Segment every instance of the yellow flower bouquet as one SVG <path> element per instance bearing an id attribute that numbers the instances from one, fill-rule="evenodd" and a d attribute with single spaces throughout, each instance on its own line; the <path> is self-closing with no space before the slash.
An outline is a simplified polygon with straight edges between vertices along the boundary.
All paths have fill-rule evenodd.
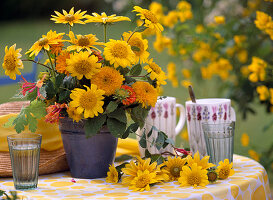
<path id="1" fill-rule="evenodd" d="M 63 13 L 55 12 L 51 19 L 57 23 L 68 24 L 69 32 L 65 34 L 50 30 L 47 34 L 42 36 L 26 53 L 29 59 L 21 59 L 21 49 L 17 49 L 15 44 L 9 48 L 6 46 L 3 66 L 5 73 L 12 79 L 16 79 L 16 74 L 21 75 L 19 69 L 23 69 L 23 61 L 35 62 L 45 68 L 45 72 L 40 73 L 37 83 L 30 83 L 22 77 L 24 81 L 21 85 L 20 95 L 31 101 L 30 106 L 23 108 L 20 114 L 15 118 L 10 119 L 7 125 L 13 125 L 18 133 L 24 130 L 26 125 L 34 133 L 37 127 L 37 119 L 44 117 L 47 122 L 53 123 L 58 122 L 60 117 L 71 117 L 75 123 L 85 119 L 85 132 L 87 137 L 94 136 L 105 124 L 115 137 L 125 138 L 139 127 L 143 126 L 145 118 L 151 106 L 155 105 L 158 95 L 159 87 L 165 84 L 166 75 L 150 56 L 148 50 L 148 41 L 142 38 L 142 32 L 148 27 L 159 32 L 163 29 L 153 14 L 147 10 L 135 6 L 135 10 L 143 21 L 142 25 L 137 27 L 134 31 L 124 32 L 119 40 L 107 39 L 107 26 L 121 21 L 131 21 L 128 17 L 112 15 L 108 16 L 104 13 L 100 15 L 96 13 L 89 15 L 84 10 L 75 12 L 73 7 L 69 12 L 63 11 Z M 95 23 L 101 24 L 104 30 L 104 41 L 100 42 L 95 34 L 82 35 L 73 33 L 74 24 Z M 48 57 L 46 63 L 41 63 L 33 60 L 40 52 Z"/>

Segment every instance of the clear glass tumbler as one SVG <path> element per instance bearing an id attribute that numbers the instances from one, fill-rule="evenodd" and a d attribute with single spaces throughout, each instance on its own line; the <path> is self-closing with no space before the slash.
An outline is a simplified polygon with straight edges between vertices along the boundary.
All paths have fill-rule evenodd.
<path id="1" fill-rule="evenodd" d="M 7 137 L 8 142 L 11 161 L 13 174 L 14 188 L 20 190 L 24 190 L 37 188 L 38 181 L 39 167 L 40 151 L 42 135 L 31 133 L 22 133 L 18 134 L 11 135 Z"/>
<path id="2" fill-rule="evenodd" d="M 220 161 L 224 161 L 225 159 L 229 159 L 229 162 L 233 162 L 234 142 L 234 138 L 235 122 L 230 122 L 226 123 L 219 123 L 213 124 L 203 123 L 202 126 L 203 131 L 205 138 L 207 152 L 210 157 L 209 161 L 217 166 L 219 166 L 218 165 Z"/>

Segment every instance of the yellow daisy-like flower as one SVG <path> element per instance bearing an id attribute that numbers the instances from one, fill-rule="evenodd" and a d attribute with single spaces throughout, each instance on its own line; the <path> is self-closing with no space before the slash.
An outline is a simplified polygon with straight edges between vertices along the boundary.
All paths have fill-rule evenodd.
<path id="1" fill-rule="evenodd" d="M 203 186 L 203 187 L 209 184 L 207 173 L 207 170 L 201 168 L 203 167 L 199 166 L 195 163 L 191 166 L 191 168 L 188 166 L 184 166 L 183 165 L 182 170 L 180 173 L 180 177 L 178 180 L 179 183 L 181 183 L 181 186 L 191 186 L 195 187 L 199 186 Z"/>
<path id="2" fill-rule="evenodd" d="M 64 74 L 69 75 L 69 73 L 66 69 L 67 65 L 66 60 L 70 58 L 70 53 L 67 51 L 63 51 L 60 53 L 61 54 L 57 56 L 56 61 L 56 70 L 60 73 L 66 73 Z"/>
<path id="3" fill-rule="evenodd" d="M 154 61 L 153 63 L 153 59 L 151 59 L 148 61 L 148 65 L 143 68 L 146 70 L 149 74 L 150 72 L 150 77 L 153 81 L 154 80 L 156 79 L 158 84 L 161 85 L 165 85 L 166 83 L 167 76 L 166 75 L 164 71 L 162 71 L 162 70 Z"/>
<path id="4" fill-rule="evenodd" d="M 107 173 L 106 182 L 109 183 L 117 183 L 118 181 L 118 173 L 114 165 L 110 165 L 109 167 L 109 171 Z"/>
<path id="5" fill-rule="evenodd" d="M 135 62 L 136 64 L 139 60 L 141 64 L 142 63 L 146 62 L 150 54 L 149 53 L 147 50 L 148 48 L 148 40 L 142 38 L 142 34 L 137 32 L 135 32 L 132 36 L 132 34 L 131 30 L 130 32 L 124 32 L 123 36 L 124 40 L 124 41 L 128 41 L 128 44 L 132 47 L 136 47 L 139 49 L 137 50 L 133 50 L 134 53 L 136 57 Z M 131 39 L 130 37 L 131 35 Z M 129 42 L 128 40 L 129 38 Z"/>
<path id="6" fill-rule="evenodd" d="M 135 63 L 135 55 L 133 51 L 131 50 L 131 46 L 125 41 L 118 40 L 114 40 L 110 39 L 110 41 L 105 44 L 104 53 L 105 59 L 109 61 L 112 66 L 113 64 L 115 68 L 121 66 L 124 68 L 128 66 L 130 66 Z"/>
<path id="7" fill-rule="evenodd" d="M 229 160 L 227 159 L 225 159 L 224 162 L 222 161 L 219 162 L 219 166 L 217 167 L 216 172 L 218 173 L 219 177 L 219 179 L 224 179 L 228 178 L 228 177 L 233 175 L 235 173 L 234 170 L 233 168 L 232 170 L 233 163 L 229 163 Z"/>
<path id="8" fill-rule="evenodd" d="M 129 186 L 129 189 L 131 189 L 135 191 L 141 191 L 141 192 L 145 190 L 148 191 L 150 191 L 150 184 L 156 183 L 158 182 L 156 178 L 156 172 L 154 172 L 152 173 L 147 170 L 143 171 L 139 171 L 138 170 L 137 175 L 131 182 L 131 186 Z"/>
<path id="9" fill-rule="evenodd" d="M 147 108 L 147 106 L 151 106 L 154 107 L 156 103 L 158 95 L 158 93 L 156 89 L 153 86 L 146 82 L 142 82 L 138 81 L 133 84 L 132 87 L 136 94 L 136 100 L 140 103 L 141 103 L 143 107 Z"/>
<path id="10" fill-rule="evenodd" d="M 67 109 L 68 116 L 73 119 L 73 121 L 79 122 L 82 118 L 82 114 L 78 114 L 76 110 L 76 108 L 70 107 Z"/>
<path id="11" fill-rule="evenodd" d="M 185 165 L 186 161 L 186 159 L 182 159 L 181 157 L 173 157 L 175 158 L 168 157 L 167 161 L 164 162 L 164 165 L 167 167 L 163 168 L 167 171 L 167 173 L 170 179 L 170 181 L 174 181 L 179 179 L 178 178 L 180 177 L 180 171 L 181 171 L 183 166 Z"/>
<path id="12" fill-rule="evenodd" d="M 194 156 L 194 158 L 191 158 L 193 157 L 189 155 L 188 157 L 187 155 L 187 159 L 186 157 L 189 166 L 192 167 L 194 164 L 195 162 L 199 167 L 200 165 L 202 169 L 207 169 L 216 165 L 213 164 L 208 162 L 209 158 L 209 156 L 206 156 L 201 159 L 200 160 L 200 156 L 199 151 L 197 151 Z"/>
<path id="13" fill-rule="evenodd" d="M 243 147 L 244 145 L 244 147 L 248 146 L 249 142 L 249 137 L 247 133 L 243 133 L 241 137 L 241 143 Z"/>
<path id="14" fill-rule="evenodd" d="M 93 34 L 83 35 L 76 35 L 77 38 L 75 38 L 75 36 L 73 32 L 71 30 L 69 33 L 70 40 L 68 41 L 73 45 L 68 46 L 67 49 L 68 51 L 72 51 L 75 50 L 78 52 L 84 49 L 88 50 L 88 51 L 91 55 L 92 51 L 92 48 L 97 50 L 100 51 L 99 49 L 94 46 L 95 45 L 103 45 L 103 43 L 101 42 L 97 42 L 98 38 L 94 35 Z"/>
<path id="15" fill-rule="evenodd" d="M 132 181 L 138 176 L 138 172 L 140 171 L 144 172 L 147 171 L 150 173 L 156 173 L 156 177 L 154 178 L 158 181 L 156 182 L 161 182 L 161 181 L 166 179 L 166 176 L 162 174 L 162 173 L 159 166 L 158 167 L 156 162 L 150 163 L 151 161 L 151 159 L 149 158 L 145 160 L 144 160 L 139 157 L 137 157 L 137 164 L 132 160 L 128 165 L 127 163 L 123 169 L 122 167 L 122 172 L 128 176 L 123 177 L 122 182 L 124 184 L 128 185 L 132 185 Z"/>
<path id="16" fill-rule="evenodd" d="M 43 35 L 38 41 L 34 43 L 32 47 L 26 53 L 26 54 L 30 53 L 30 57 L 34 55 L 37 56 L 39 52 L 43 49 L 49 51 L 50 49 L 50 45 L 57 45 L 62 41 L 61 36 L 65 34 L 63 33 L 56 33 L 56 31 L 54 31 L 50 30 L 47 34 L 48 35 Z"/>
<path id="17" fill-rule="evenodd" d="M 70 59 L 67 59 L 66 61 L 67 65 L 67 69 L 66 69 L 70 74 L 71 72 L 71 76 L 76 77 L 80 80 L 85 76 L 87 79 L 91 79 L 91 77 L 101 69 L 101 63 L 97 63 L 99 58 L 94 55 L 92 55 L 90 56 L 89 52 L 86 51 L 84 52 L 75 53 L 74 55 L 70 55 Z"/>
<path id="18" fill-rule="evenodd" d="M 154 30 L 158 33 L 162 32 L 164 29 L 163 27 L 159 22 L 157 18 L 154 13 L 146 9 L 142 9 L 142 8 L 138 6 L 134 6 L 134 8 L 133 12 L 138 12 L 137 16 L 141 16 L 139 17 L 145 22 L 144 26 L 148 27 Z"/>
<path id="19" fill-rule="evenodd" d="M 94 75 L 92 79 L 92 83 L 98 86 L 98 88 L 104 90 L 106 96 L 109 96 L 115 93 L 116 90 L 120 89 L 121 86 L 124 80 L 125 80 L 123 76 L 115 69 L 111 67 L 103 67 L 99 72 Z"/>
<path id="20" fill-rule="evenodd" d="M 116 16 L 116 14 L 114 14 L 109 16 L 108 17 L 104 11 L 103 14 L 102 12 L 100 16 L 98 13 L 92 13 L 93 16 L 87 15 L 86 14 L 87 21 L 86 19 L 85 23 L 95 22 L 93 23 L 102 23 L 104 24 L 117 22 L 124 21 L 131 21 L 130 18 L 122 16 Z"/>
<path id="21" fill-rule="evenodd" d="M 54 23 L 60 23 L 67 24 L 67 23 L 71 26 L 75 25 L 73 24 L 75 23 L 84 24 L 86 23 L 80 20 L 87 18 L 86 17 L 85 13 L 88 11 L 84 11 L 78 10 L 75 14 L 74 11 L 74 7 L 72 7 L 68 14 L 65 10 L 63 10 L 63 14 L 57 11 L 54 11 L 57 16 L 53 15 L 50 16 L 52 16 L 51 20 L 54 21 L 56 22 Z"/>
<path id="22" fill-rule="evenodd" d="M 7 45 L 5 48 L 5 52 L 4 61 L 2 65 L 2 66 L 5 71 L 5 75 L 9 76 L 11 79 L 15 80 L 16 78 L 16 74 L 21 75 L 21 72 L 17 69 L 24 69 L 23 64 L 20 58 L 21 58 L 22 55 L 20 53 L 22 49 L 21 48 L 17 49 L 16 48 L 16 44 L 15 44 L 9 48 L 8 47 Z"/>
<path id="23" fill-rule="evenodd" d="M 86 86 L 85 86 L 87 90 L 77 88 L 71 91 L 70 97 L 72 100 L 69 106 L 72 107 L 76 108 L 76 110 L 77 114 L 81 114 L 84 113 L 84 118 L 92 118 L 96 116 L 98 116 L 99 113 L 103 113 L 103 109 L 102 107 L 104 103 L 103 99 L 105 98 L 103 96 L 105 92 L 102 90 L 98 89 L 96 85 L 92 84 L 91 84 L 90 88 Z"/>

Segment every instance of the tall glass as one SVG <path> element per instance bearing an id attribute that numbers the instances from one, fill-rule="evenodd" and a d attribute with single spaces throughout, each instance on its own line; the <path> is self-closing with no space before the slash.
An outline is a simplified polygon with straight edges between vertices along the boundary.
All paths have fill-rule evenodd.
<path id="1" fill-rule="evenodd" d="M 204 133 L 207 151 L 207 152 L 210 157 L 209 161 L 217 166 L 220 161 L 224 161 L 225 159 L 229 159 L 229 162 L 233 162 L 234 142 L 234 138 L 235 122 L 230 122 L 228 123 L 217 123 L 213 124 L 205 123 L 202 124 L 203 133 Z"/>
<path id="2" fill-rule="evenodd" d="M 23 133 L 11 135 L 7 137 L 8 142 L 11 161 L 13 174 L 14 187 L 19 190 L 22 189 L 22 190 L 31 189 L 37 188 L 39 169 L 40 149 L 42 136 L 38 134 L 30 133 Z"/>

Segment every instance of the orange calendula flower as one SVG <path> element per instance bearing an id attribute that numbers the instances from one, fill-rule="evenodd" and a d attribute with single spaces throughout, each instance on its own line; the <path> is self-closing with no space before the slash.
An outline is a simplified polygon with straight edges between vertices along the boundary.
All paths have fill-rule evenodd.
<path id="1" fill-rule="evenodd" d="M 156 103 L 158 95 L 158 93 L 156 89 L 153 86 L 146 82 L 136 81 L 132 86 L 132 87 L 136 94 L 136 100 L 140 103 L 141 103 L 143 107 L 147 108 L 147 106 L 151 106 L 154 107 Z"/>
<path id="2" fill-rule="evenodd" d="M 65 103 L 61 104 L 55 102 L 55 105 L 50 105 L 50 106 L 46 108 L 47 113 L 48 113 L 45 117 L 45 121 L 51 123 L 56 123 L 58 122 L 60 117 L 60 113 L 62 109 L 67 108 L 67 105 Z"/>
<path id="3" fill-rule="evenodd" d="M 108 17 L 104 11 L 103 14 L 102 12 L 100 16 L 98 13 L 92 13 L 93 16 L 87 15 L 86 14 L 87 21 L 86 19 L 85 23 L 95 22 L 93 23 L 102 23 L 104 24 L 117 22 L 124 21 L 131 21 L 130 18 L 122 16 L 116 16 L 116 14 L 114 14 L 109 16 Z"/>
<path id="4" fill-rule="evenodd" d="M 69 32 L 70 41 L 69 42 L 73 45 L 68 46 L 67 49 L 68 51 L 77 50 L 77 52 L 78 52 L 85 49 L 86 50 L 90 53 L 92 53 L 93 50 L 91 49 L 96 49 L 97 51 L 101 51 L 96 47 L 93 45 L 103 45 L 103 43 L 101 42 L 97 42 L 98 38 L 94 35 L 93 34 L 83 35 L 76 35 L 76 38 L 72 31 Z"/>
<path id="5" fill-rule="evenodd" d="M 74 11 L 74 7 L 72 7 L 68 14 L 67 11 L 63 10 L 63 14 L 57 11 L 54 11 L 57 16 L 53 15 L 50 16 L 52 16 L 51 20 L 54 21 L 56 22 L 54 23 L 60 23 L 67 24 L 67 23 L 71 26 L 75 25 L 73 24 L 75 23 L 84 24 L 86 23 L 80 20 L 87 18 L 86 17 L 85 13 L 88 11 L 84 11 L 78 10 L 75 14 Z"/>
<path id="6" fill-rule="evenodd" d="M 37 56 L 39 52 L 43 49 L 49 51 L 51 45 L 58 45 L 62 40 L 61 41 L 60 37 L 65 34 L 63 33 L 56 33 L 56 31 L 54 31 L 50 30 L 47 34 L 48 35 L 43 35 L 38 41 L 34 43 L 32 47 L 25 53 L 28 54 L 30 53 L 30 57 L 34 55 Z"/>
<path id="7" fill-rule="evenodd" d="M 69 73 L 66 69 L 67 65 L 66 60 L 70 58 L 70 53 L 67 51 L 62 51 L 58 57 L 56 59 L 56 69 L 59 73 L 63 73 L 67 75 L 69 75 Z"/>

